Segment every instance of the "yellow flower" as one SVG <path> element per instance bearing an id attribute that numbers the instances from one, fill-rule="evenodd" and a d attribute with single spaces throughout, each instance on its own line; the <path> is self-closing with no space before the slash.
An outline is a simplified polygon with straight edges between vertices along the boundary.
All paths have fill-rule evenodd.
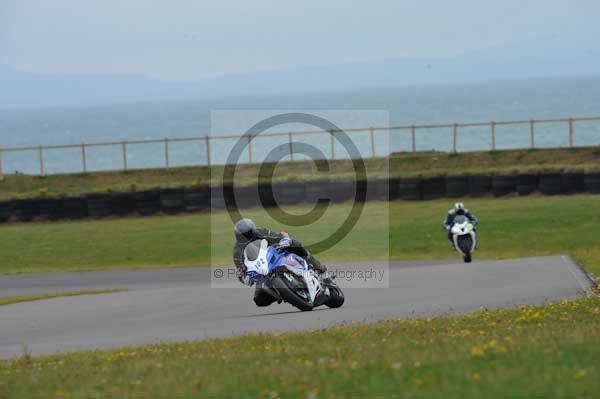
<path id="1" fill-rule="evenodd" d="M 471 349 L 471 355 L 473 356 L 480 357 L 485 355 L 485 353 L 484 349 L 478 346 L 473 346 Z"/>
<path id="2" fill-rule="evenodd" d="M 477 372 L 472 374 L 472 379 L 475 381 L 479 381 L 481 377 L 480 375 L 481 374 Z"/>
<path id="3" fill-rule="evenodd" d="M 577 371 L 575 375 L 575 378 L 582 378 L 586 376 L 587 376 L 587 370 L 583 369 L 581 369 Z"/>

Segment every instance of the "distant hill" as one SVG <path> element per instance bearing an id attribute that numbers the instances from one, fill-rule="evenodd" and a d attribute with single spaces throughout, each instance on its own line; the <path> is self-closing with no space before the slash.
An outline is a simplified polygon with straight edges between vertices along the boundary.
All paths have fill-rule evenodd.
<path id="1" fill-rule="evenodd" d="M 133 75 L 67 75 L 63 76 L 34 74 L 17 70 L 0 64 L 0 107 L 33 107 L 61 105 L 92 104 L 232 96 L 341 89 L 419 84 L 445 84 L 488 80 L 600 75 L 600 46 L 596 40 L 599 35 L 558 36 L 506 46 L 501 46 L 444 59 L 395 59 L 356 63 L 265 71 L 187 82 L 174 82 Z"/>

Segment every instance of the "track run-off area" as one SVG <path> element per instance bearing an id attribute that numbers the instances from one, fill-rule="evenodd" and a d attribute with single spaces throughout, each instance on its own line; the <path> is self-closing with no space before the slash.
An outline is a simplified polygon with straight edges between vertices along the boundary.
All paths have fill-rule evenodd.
<path id="1" fill-rule="evenodd" d="M 211 283 L 211 268 L 193 268 L 13 275 L 0 276 L 0 292 L 5 296 L 50 292 L 62 292 L 93 289 L 127 289 L 126 292 L 58 298 L 0 306 L 0 358 L 11 358 L 26 353 L 42 355 L 81 350 L 101 349 L 154 343 L 196 340 L 262 332 L 277 332 L 316 329 L 355 322 L 368 322 L 396 318 L 411 318 L 457 314 L 484 308 L 496 308 L 535 304 L 584 297 L 591 294 L 593 283 L 576 263 L 566 256 L 554 256 L 495 261 L 476 261 L 466 264 L 455 261 L 398 261 L 329 265 L 331 271 L 376 271 L 387 279 L 383 288 L 345 288 L 347 282 L 338 277 L 338 283 L 346 293 L 346 304 L 340 309 L 317 308 L 311 312 L 300 312 L 287 304 L 274 304 L 265 308 L 257 308 L 252 300 L 253 288 L 220 288 Z"/>

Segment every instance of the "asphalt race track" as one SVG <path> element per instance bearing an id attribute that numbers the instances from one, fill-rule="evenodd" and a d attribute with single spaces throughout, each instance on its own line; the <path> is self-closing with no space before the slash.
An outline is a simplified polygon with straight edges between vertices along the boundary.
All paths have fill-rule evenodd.
<path id="1" fill-rule="evenodd" d="M 581 297 L 590 294 L 592 283 L 577 265 L 565 256 L 498 261 L 476 261 L 468 265 L 454 261 L 439 262 L 394 262 L 390 265 L 379 262 L 328 266 L 335 271 L 374 271 L 377 276 L 385 276 L 384 282 L 389 288 L 345 288 L 346 304 L 339 309 L 318 308 L 311 312 L 300 312 L 286 304 L 275 304 L 267 308 L 257 308 L 252 301 L 252 288 L 211 288 L 211 275 L 215 272 L 205 268 L 170 269 L 0 276 L 0 297 L 35 293 L 92 289 L 129 288 L 127 292 L 120 293 L 62 298 L 0 306 L 0 358 L 18 357 L 26 349 L 34 355 L 86 349 L 110 348 L 151 343 L 192 340 L 210 337 L 223 337 L 255 332 L 291 331 L 326 327 L 354 321 L 365 322 L 400 317 L 432 316 L 470 311 L 482 307 L 495 308 Z M 341 287 L 361 285 L 362 281 L 348 281 L 338 278 Z"/>

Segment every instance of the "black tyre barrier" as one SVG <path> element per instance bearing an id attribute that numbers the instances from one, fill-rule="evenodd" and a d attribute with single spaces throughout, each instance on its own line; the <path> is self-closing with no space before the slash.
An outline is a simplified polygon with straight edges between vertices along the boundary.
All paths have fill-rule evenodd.
<path id="1" fill-rule="evenodd" d="M 560 173 L 548 173 L 540 175 L 539 188 L 540 192 L 546 195 L 557 195 L 563 193 L 562 184 L 562 177 Z"/>
<path id="2" fill-rule="evenodd" d="M 563 194 L 567 194 L 583 192 L 585 188 L 584 181 L 584 172 L 564 172 L 561 177 L 561 186 Z"/>
<path id="3" fill-rule="evenodd" d="M 222 186 L 211 186 L 210 191 L 211 195 L 210 202 L 211 209 L 217 209 L 215 210 L 225 209 L 226 207 L 224 196 L 224 190 Z M 236 203 L 237 205 L 237 201 L 236 199 Z"/>
<path id="4" fill-rule="evenodd" d="M 333 203 L 338 203 L 350 200 L 355 198 L 356 190 L 356 182 L 352 180 L 344 180 L 342 181 L 330 181 L 329 190 L 329 197 Z"/>
<path id="5" fill-rule="evenodd" d="M 0 223 L 4 223 L 8 221 L 13 214 L 14 204 L 10 201 L 0 202 Z"/>
<path id="6" fill-rule="evenodd" d="M 538 189 L 539 182 L 539 178 L 537 174 L 522 174 L 517 176 L 516 189 L 517 193 L 522 196 L 531 194 Z"/>
<path id="7" fill-rule="evenodd" d="M 517 179 L 516 175 L 494 175 L 492 181 L 492 192 L 494 196 L 502 196 L 510 194 L 515 192 Z"/>
<path id="8" fill-rule="evenodd" d="M 600 194 L 600 173 L 588 173 L 590 174 L 585 174 L 584 179 L 584 183 L 585 191 L 591 193 Z"/>
<path id="9" fill-rule="evenodd" d="M 211 195 L 210 187 L 193 187 L 195 188 L 186 189 L 184 195 L 186 211 L 190 212 L 194 212 L 199 211 L 210 209 Z"/>
<path id="10" fill-rule="evenodd" d="M 381 201 L 385 201 L 389 200 L 390 196 L 390 181 L 387 179 L 372 179 L 374 180 L 369 180 L 365 183 L 357 185 L 359 189 L 366 188 L 366 201 L 377 200 Z"/>
<path id="11" fill-rule="evenodd" d="M 426 178 L 422 180 L 421 185 L 422 198 L 425 200 L 429 200 L 441 198 L 445 197 L 446 193 L 446 181 L 445 177 L 434 177 L 430 178 Z"/>
<path id="12" fill-rule="evenodd" d="M 399 190 L 400 198 L 407 200 L 418 200 L 422 199 L 422 180 L 419 178 L 408 178 L 404 179 L 401 179 L 399 183 Z"/>
<path id="13" fill-rule="evenodd" d="M 262 185 L 258 187 L 256 186 L 235 186 L 233 191 L 235 199 L 236 205 L 241 209 L 245 209 L 259 207 L 261 206 L 261 195 L 266 198 L 264 200 L 269 203 L 273 202 L 269 194 L 269 190 L 271 189 L 271 185 Z"/>
<path id="14" fill-rule="evenodd" d="M 15 212 L 16 216 L 19 221 L 26 222 L 30 221 L 40 216 L 39 200 L 25 200 L 16 202 Z"/>
<path id="15" fill-rule="evenodd" d="M 483 196 L 490 193 L 492 188 L 492 176 L 490 175 L 477 174 L 468 176 L 469 190 L 469 195 L 473 197 Z"/>
<path id="16" fill-rule="evenodd" d="M 446 186 L 446 196 L 450 198 L 457 198 L 466 196 L 469 192 L 469 182 L 467 176 L 449 176 L 445 178 Z"/>
<path id="17" fill-rule="evenodd" d="M 82 219 L 88 217 L 88 211 L 87 204 L 85 198 L 81 197 L 66 197 L 62 199 L 62 214 L 63 218 L 70 219 Z"/>
<path id="18" fill-rule="evenodd" d="M 400 193 L 400 183 L 401 179 L 399 178 L 391 178 L 389 181 L 389 197 L 388 195 L 389 200 L 395 200 L 401 198 Z"/>
<path id="19" fill-rule="evenodd" d="M 183 188 L 178 188 L 176 189 L 165 189 L 160 192 L 160 200 L 161 208 L 164 213 L 171 214 L 179 213 L 185 211 L 186 208 L 185 203 L 185 198 L 184 194 L 185 192 Z"/>
<path id="20" fill-rule="evenodd" d="M 100 218 L 105 217 L 111 215 L 110 198 L 109 194 L 92 194 L 87 196 L 86 195 L 87 208 L 88 212 L 88 216 L 92 218 Z"/>
<path id="21" fill-rule="evenodd" d="M 63 199 L 57 198 L 47 198 L 39 200 L 39 209 L 40 217 L 49 220 L 59 220 L 64 218 Z M 85 201 L 83 206 L 86 206 Z M 86 213 L 87 215 L 87 208 Z"/>
<path id="22" fill-rule="evenodd" d="M 329 180 L 324 180 L 320 181 L 307 182 L 305 188 L 305 202 L 309 204 L 316 204 L 320 198 L 321 199 L 331 201 L 332 201 L 330 193 L 330 184 Z"/>
<path id="23" fill-rule="evenodd" d="M 153 215 L 158 213 L 162 210 L 160 198 L 161 191 L 157 189 L 155 190 L 151 190 L 134 193 L 135 208 L 136 212 L 141 215 Z"/>
<path id="24" fill-rule="evenodd" d="M 111 193 L 109 197 L 110 210 L 112 215 L 123 216 L 131 214 L 135 212 L 135 199 L 133 193 Z"/>
<path id="25" fill-rule="evenodd" d="M 273 193 L 277 204 L 282 205 L 288 205 L 304 203 L 306 199 L 306 184 L 302 182 L 295 182 L 293 183 L 279 183 L 273 185 Z"/>

